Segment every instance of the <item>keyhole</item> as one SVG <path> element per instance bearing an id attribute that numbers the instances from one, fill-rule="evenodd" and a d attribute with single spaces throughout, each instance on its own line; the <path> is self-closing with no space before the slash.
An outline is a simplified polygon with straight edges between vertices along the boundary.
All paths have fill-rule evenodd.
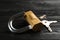
<path id="1" fill-rule="evenodd" d="M 45 23 L 47 23 L 46 21 Z"/>

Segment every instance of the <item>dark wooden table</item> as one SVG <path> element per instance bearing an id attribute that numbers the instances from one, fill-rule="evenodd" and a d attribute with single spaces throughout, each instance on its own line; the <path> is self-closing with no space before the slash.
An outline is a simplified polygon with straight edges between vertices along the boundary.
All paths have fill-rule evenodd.
<path id="1" fill-rule="evenodd" d="M 59 7 L 60 7 L 60 5 L 57 4 L 55 5 L 55 4 L 48 4 L 48 3 L 39 4 L 38 0 L 37 2 L 36 1 L 25 1 L 23 0 L 23 1 L 19 1 L 19 0 L 17 1 L 16 0 L 14 1 L 14 0 L 7 1 L 7 0 L 4 1 L 2 0 L 2 1 L 0 1 L 0 38 L 1 40 L 40 40 L 40 39 L 47 40 L 48 39 L 49 40 L 49 39 L 52 39 L 53 40 L 53 39 L 60 39 L 60 8 Z M 15 14 L 20 13 L 21 11 L 29 10 L 30 9 L 33 10 L 36 13 L 37 16 L 40 16 L 40 15 L 46 14 L 47 15 L 47 20 L 57 20 L 58 22 L 56 24 L 51 24 L 50 26 L 51 26 L 52 30 L 54 31 L 52 33 L 48 32 L 44 27 L 43 30 L 41 32 L 32 32 L 33 31 L 25 32 L 25 33 L 17 34 L 17 33 L 14 34 L 14 33 L 12 33 L 9 30 L 7 25 L 8 25 L 8 21 L 10 17 Z M 37 2 L 38 2 L 38 3 Z M 31 6 L 32 5 L 32 6 Z"/>

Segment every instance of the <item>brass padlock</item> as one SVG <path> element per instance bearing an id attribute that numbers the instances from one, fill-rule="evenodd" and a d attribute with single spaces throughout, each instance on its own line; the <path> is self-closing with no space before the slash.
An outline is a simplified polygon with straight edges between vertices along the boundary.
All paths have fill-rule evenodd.
<path id="1" fill-rule="evenodd" d="M 31 25 L 32 29 L 32 30 L 37 31 L 41 31 L 41 28 L 44 26 L 39 18 L 31 11 L 26 11 L 28 12 L 23 12 L 25 13 L 24 16 L 25 20 Z"/>

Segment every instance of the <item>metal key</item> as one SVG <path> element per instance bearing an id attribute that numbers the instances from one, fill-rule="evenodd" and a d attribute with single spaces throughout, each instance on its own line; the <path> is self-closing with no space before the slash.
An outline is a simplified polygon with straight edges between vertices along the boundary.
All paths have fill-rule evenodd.
<path id="1" fill-rule="evenodd" d="M 50 32 L 52 32 L 52 30 L 50 26 L 51 23 L 56 23 L 58 21 L 54 21 L 42 20 L 42 23 L 47 27 Z"/>

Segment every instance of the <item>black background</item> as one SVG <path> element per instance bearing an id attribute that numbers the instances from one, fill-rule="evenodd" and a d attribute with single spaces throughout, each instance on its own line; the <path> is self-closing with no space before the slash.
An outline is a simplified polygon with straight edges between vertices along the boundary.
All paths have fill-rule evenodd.
<path id="1" fill-rule="evenodd" d="M 60 5 L 60 0 L 41 0 L 43 1 L 39 0 L 0 0 L 0 40 L 38 40 L 43 39 L 45 40 L 49 39 L 47 40 L 51 39 L 54 40 L 52 39 L 57 39 L 55 40 L 60 39 L 60 7 L 59 3 Z M 53 31 L 52 33 L 48 32 L 44 27 L 44 31 L 43 29 L 42 32 L 37 32 L 39 33 L 34 32 L 30 32 L 32 31 L 28 32 L 19 34 L 14 33 L 16 34 L 10 32 L 8 28 L 8 21 L 11 16 L 15 14 L 19 13 L 23 11 L 27 11 L 25 10 L 33 10 L 36 14 L 37 15 L 39 16 L 45 14 L 47 15 L 47 20 L 55 20 L 59 21 L 55 24 L 51 24 L 52 27 L 51 27 Z"/>

